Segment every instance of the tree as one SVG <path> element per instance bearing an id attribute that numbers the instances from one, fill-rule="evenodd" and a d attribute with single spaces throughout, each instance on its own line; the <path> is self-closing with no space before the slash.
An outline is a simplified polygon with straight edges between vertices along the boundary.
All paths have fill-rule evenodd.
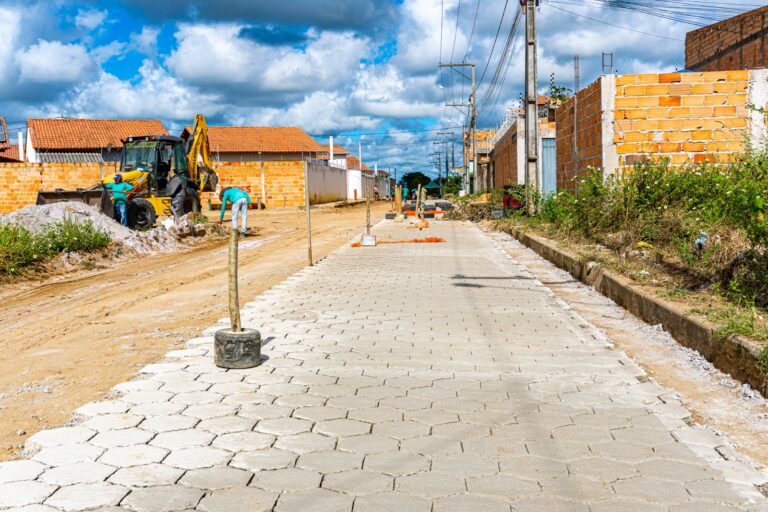
<path id="1" fill-rule="evenodd" d="M 445 181 L 444 189 L 446 194 L 457 195 L 461 189 L 463 185 L 463 176 L 452 176 Z"/>
<path id="2" fill-rule="evenodd" d="M 419 185 L 425 186 L 432 181 L 428 176 L 420 172 L 411 172 L 404 174 L 401 178 L 400 183 L 405 185 L 409 190 L 414 190 L 418 188 L 418 184 Z"/>

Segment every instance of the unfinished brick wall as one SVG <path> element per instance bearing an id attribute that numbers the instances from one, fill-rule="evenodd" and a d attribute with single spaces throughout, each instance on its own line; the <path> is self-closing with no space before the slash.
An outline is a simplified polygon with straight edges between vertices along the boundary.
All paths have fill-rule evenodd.
<path id="1" fill-rule="evenodd" d="M 264 161 L 264 168 L 266 199 L 265 203 L 268 208 L 293 207 L 304 205 L 304 161 Z M 219 188 L 227 186 L 236 186 L 248 192 L 254 202 L 261 196 L 261 162 L 221 162 L 214 165 L 219 178 Z M 218 194 L 207 193 L 201 198 L 205 205 L 210 198 L 212 204 L 220 205 Z"/>
<path id="2" fill-rule="evenodd" d="M 673 164 L 712 162 L 727 162 L 736 154 L 743 151 L 748 134 L 748 103 L 749 71 L 728 71 L 724 72 L 623 75 L 617 78 L 614 118 L 614 138 L 620 166 L 631 166 L 652 157 L 668 158 Z"/>
<path id="3" fill-rule="evenodd" d="M 699 71 L 722 71 L 742 69 L 752 69 L 768 67 L 768 6 L 766 6 L 709 26 L 690 32 L 686 36 L 686 68 Z"/>
<path id="4" fill-rule="evenodd" d="M 600 79 L 577 93 L 578 102 L 576 106 L 577 116 L 577 133 L 578 163 L 574 160 L 573 143 L 574 120 L 573 122 L 575 100 L 571 98 L 558 108 L 555 114 L 556 121 L 557 157 L 557 190 L 575 190 L 575 177 L 584 175 L 589 167 L 602 168 L 603 164 L 602 141 L 602 83 Z"/>
<path id="5" fill-rule="evenodd" d="M 515 123 L 502 137 L 496 144 L 491 154 L 493 170 L 494 188 L 500 189 L 507 185 L 514 185 L 518 183 L 518 146 L 517 123 Z"/>
<path id="6" fill-rule="evenodd" d="M 104 163 L 103 166 L 97 163 L 0 163 L 0 213 L 7 213 L 29 205 L 35 204 L 39 191 L 53 191 L 57 189 L 72 190 L 80 188 L 84 189 L 96 184 L 100 181 L 102 168 L 105 176 L 116 173 L 116 163 Z"/>

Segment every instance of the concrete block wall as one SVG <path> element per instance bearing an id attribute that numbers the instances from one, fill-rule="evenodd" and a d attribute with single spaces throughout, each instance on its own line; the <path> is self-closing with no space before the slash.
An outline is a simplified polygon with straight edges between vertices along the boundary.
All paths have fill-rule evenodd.
<path id="1" fill-rule="evenodd" d="M 85 189 L 100 182 L 102 173 L 106 176 L 114 174 L 117 169 L 117 163 L 0 163 L 0 213 L 7 213 L 29 205 L 35 204 L 39 191 L 53 191 L 57 189 L 71 190 L 80 188 Z"/>
<path id="2" fill-rule="evenodd" d="M 700 29 L 690 32 L 686 36 L 686 68 L 699 71 L 721 71 L 763 68 L 768 67 L 768 6 L 766 6 Z"/>
<path id="3" fill-rule="evenodd" d="M 575 177 L 585 175 L 589 166 L 601 169 L 607 175 L 629 171 L 635 165 L 649 159 L 668 159 L 674 165 L 701 163 L 728 163 L 744 151 L 747 144 L 755 148 L 764 147 L 766 140 L 766 116 L 762 110 L 768 103 L 768 70 L 737 70 L 712 72 L 611 75 L 604 76 L 578 94 L 577 120 L 578 132 L 578 161 L 573 161 L 573 99 L 566 102 L 557 112 L 558 189 L 575 190 Z"/>

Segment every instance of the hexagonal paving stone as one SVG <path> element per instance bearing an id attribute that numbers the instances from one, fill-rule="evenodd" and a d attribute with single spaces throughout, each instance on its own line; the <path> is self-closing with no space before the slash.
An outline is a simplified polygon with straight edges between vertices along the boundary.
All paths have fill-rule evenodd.
<path id="1" fill-rule="evenodd" d="M 406 411 L 412 411 L 429 409 L 431 405 L 431 401 L 409 396 L 399 396 L 397 397 L 391 397 L 383 399 L 379 402 L 380 406 Z"/>
<path id="2" fill-rule="evenodd" d="M 614 439 L 640 445 L 653 446 L 668 443 L 675 440 L 669 432 L 665 431 L 636 427 L 614 429 L 610 431 Z"/>
<path id="3" fill-rule="evenodd" d="M 169 400 L 172 402 L 187 405 L 198 405 L 215 404 L 221 402 L 224 396 L 220 394 L 207 391 L 196 391 L 194 392 L 178 393 Z"/>
<path id="4" fill-rule="evenodd" d="M 0 462 L 0 484 L 24 480 L 33 480 L 43 472 L 47 467 L 43 464 L 29 460 L 19 460 L 15 461 Z"/>
<path id="5" fill-rule="evenodd" d="M 0 508 L 19 507 L 32 504 L 37 504 L 41 503 L 57 489 L 58 487 L 36 481 L 19 481 L 8 483 L 0 484 Z"/>
<path id="6" fill-rule="evenodd" d="M 341 419 L 346 417 L 347 413 L 345 409 L 321 406 L 311 406 L 307 407 L 300 407 L 293 412 L 293 416 L 299 418 L 317 422 L 317 421 Z"/>
<path id="7" fill-rule="evenodd" d="M 143 488 L 134 490 L 123 500 L 122 504 L 137 512 L 164 512 L 172 510 L 177 511 L 190 509 L 194 509 L 200 501 L 204 494 L 204 491 L 179 485 L 173 485 L 169 486 L 162 486 Z"/>
<path id="8" fill-rule="evenodd" d="M 467 478 L 467 487 L 470 493 L 474 493 L 504 497 L 510 499 L 518 499 L 522 497 L 535 496 L 541 493 L 541 489 L 538 483 L 528 480 L 521 479 L 511 475 L 498 474 L 473 477 Z"/>
<path id="9" fill-rule="evenodd" d="M 435 500 L 433 510 L 435 512 L 509 512 L 510 508 L 509 502 L 506 499 L 492 496 L 485 496 L 466 494 L 460 494 L 456 495 L 440 497 Z"/>
<path id="10" fill-rule="evenodd" d="M 312 422 L 295 418 L 277 418 L 273 419 L 262 420 L 256 425 L 255 430 L 265 433 L 281 436 L 291 435 L 310 431 L 312 427 Z"/>
<path id="11" fill-rule="evenodd" d="M 121 397 L 122 401 L 135 405 L 162 402 L 167 402 L 174 396 L 173 393 L 162 391 L 139 391 L 127 393 Z"/>
<path id="12" fill-rule="evenodd" d="M 168 450 L 158 447 L 143 445 L 136 445 L 132 446 L 113 448 L 108 450 L 100 457 L 99 462 L 117 467 L 127 467 L 154 463 L 158 463 L 163 460 L 168 453 Z"/>
<path id="13" fill-rule="evenodd" d="M 261 471 L 257 473 L 250 485 L 264 489 L 278 492 L 296 490 L 303 490 L 314 489 L 320 487 L 322 475 L 314 471 L 306 470 L 298 468 L 286 468 L 269 471 Z"/>
<path id="14" fill-rule="evenodd" d="M 459 418 L 458 414 L 449 412 L 431 409 L 423 409 L 421 410 L 412 410 L 404 412 L 404 419 L 408 421 L 414 421 L 435 427 L 456 422 L 458 422 Z"/>
<path id="15" fill-rule="evenodd" d="M 215 437 L 212 433 L 196 429 L 187 429 L 161 433 L 156 435 L 149 444 L 153 446 L 157 446 L 171 450 L 187 448 L 208 446 Z"/>
<path id="16" fill-rule="evenodd" d="M 359 469 L 362 467 L 363 455 L 349 452 L 329 451 L 324 452 L 317 452 L 302 454 L 297 461 L 296 466 L 304 469 L 315 470 L 322 473 L 331 473 L 354 469 Z"/>
<path id="17" fill-rule="evenodd" d="M 235 432 L 237 433 L 224 434 L 216 437 L 212 444 L 212 446 L 233 452 L 258 450 L 268 448 L 274 443 L 276 437 L 269 435 L 256 432 Z"/>
<path id="18" fill-rule="evenodd" d="M 583 458 L 568 463 L 569 473 L 573 475 L 604 482 L 610 482 L 637 476 L 637 470 L 635 466 L 609 459 L 596 457 Z"/>
<path id="19" fill-rule="evenodd" d="M 94 461 L 104 452 L 103 448 L 85 444 L 70 444 L 72 445 L 53 446 L 42 450 L 33 457 L 33 460 L 52 466 L 58 466 L 78 462 Z"/>
<path id="20" fill-rule="evenodd" d="M 162 416 L 156 416 L 150 417 L 142 422 L 140 428 L 154 432 L 166 432 L 178 430 L 183 430 L 193 428 L 200 420 L 197 419 L 190 416 L 180 415 L 166 415 Z"/>
<path id="21" fill-rule="evenodd" d="M 666 505 L 656 504 L 632 500 L 616 499 L 611 499 L 590 504 L 590 512 L 614 512 L 618 511 L 625 512 L 668 512 L 670 508 Z M 697 512 L 704 509 L 697 508 Z"/>
<path id="22" fill-rule="evenodd" d="M 164 462 L 165 464 L 187 470 L 204 468 L 219 465 L 226 464 L 232 456 L 231 452 L 217 448 L 207 447 L 196 447 L 173 450 Z"/>
<path id="23" fill-rule="evenodd" d="M 134 488 L 175 484 L 185 471 L 163 464 L 149 464 L 122 468 L 109 477 L 109 481 L 116 484 Z"/>
<path id="24" fill-rule="evenodd" d="M 541 481 L 550 478 L 568 475 L 568 470 L 565 462 L 529 455 L 527 456 L 501 459 L 500 464 L 501 472 L 510 475 L 535 481 Z"/>
<path id="25" fill-rule="evenodd" d="M 290 407 L 281 406 L 269 404 L 250 404 L 246 405 L 242 405 L 237 415 L 257 420 L 261 420 L 281 418 L 286 418 L 290 417 L 294 409 Z"/>
<path id="26" fill-rule="evenodd" d="M 82 426 L 76 426 L 72 427 L 65 427 L 43 430 L 35 434 L 28 438 L 25 444 L 25 449 L 31 451 L 38 450 L 49 447 L 84 443 L 96 435 L 96 431 Z"/>
<path id="27" fill-rule="evenodd" d="M 115 414 L 124 413 L 128 410 L 129 406 L 127 403 L 117 400 L 105 400 L 98 402 L 92 402 L 84 405 L 75 410 L 75 415 L 90 417 L 98 415 L 109 414 Z"/>
<path id="28" fill-rule="evenodd" d="M 198 381 L 182 381 L 178 382 L 164 383 L 160 390 L 175 393 L 184 393 L 206 391 L 212 387 L 212 384 Z"/>
<path id="29" fill-rule="evenodd" d="M 557 476 L 553 478 L 540 481 L 544 495 L 560 497 L 571 500 L 584 502 L 592 500 L 604 500 L 614 497 L 614 493 L 609 483 L 591 480 L 571 475 L 566 476 Z"/>
<path id="30" fill-rule="evenodd" d="M 499 473 L 499 466 L 498 461 L 469 452 L 471 453 L 465 453 L 446 455 L 437 455 L 432 460 L 431 471 L 446 473 L 456 475 L 471 476 L 490 475 Z"/>
<path id="31" fill-rule="evenodd" d="M 370 432 L 371 425 L 362 421 L 346 419 L 333 419 L 320 421 L 315 424 L 313 428 L 314 432 L 330 436 L 341 437 L 366 434 Z"/>
<path id="32" fill-rule="evenodd" d="M 627 463 L 634 463 L 653 458 L 654 454 L 652 447 L 620 441 L 597 443 L 590 443 L 590 449 L 594 455 Z"/>
<path id="33" fill-rule="evenodd" d="M 406 439 L 401 441 L 401 449 L 404 451 L 413 452 L 425 455 L 434 455 L 456 453 L 462 453 L 461 443 L 459 441 L 433 436 L 425 436 Z"/>
<path id="34" fill-rule="evenodd" d="M 274 447 L 294 452 L 299 454 L 312 452 L 333 450 L 336 446 L 337 441 L 336 438 L 314 433 L 305 432 L 300 434 L 288 436 L 282 436 L 277 439 Z"/>
<path id="35" fill-rule="evenodd" d="M 183 409 L 183 414 L 201 420 L 232 415 L 237 411 L 237 406 L 219 403 L 213 403 L 215 404 L 193 405 Z M 181 403 L 179 405 L 183 407 Z"/>
<path id="36" fill-rule="evenodd" d="M 388 512 L 397 511 L 420 512 L 430 512 L 432 509 L 431 501 L 423 498 L 395 491 L 397 492 L 387 492 L 371 495 L 361 496 L 355 499 L 354 512 Z"/>
<path id="37" fill-rule="evenodd" d="M 558 497 L 542 496 L 536 496 L 532 497 L 527 497 L 512 501 L 512 510 L 516 512 L 590 512 L 590 508 L 588 505 L 571 500 L 566 500 Z M 622 509 L 618 509 L 614 512 L 624 512 Z"/>
<path id="38" fill-rule="evenodd" d="M 369 455 L 365 457 L 364 468 L 393 476 L 406 475 L 428 470 L 430 466 L 429 460 L 422 455 L 416 454 L 397 452 L 384 453 Z"/>
<path id="39" fill-rule="evenodd" d="M 165 415 L 173 415 L 179 413 L 186 408 L 186 405 L 168 402 L 157 402 L 155 403 L 141 404 L 133 406 L 129 409 L 129 413 L 141 416 L 149 417 Z"/>
<path id="40" fill-rule="evenodd" d="M 236 432 L 250 431 L 253 427 L 255 423 L 255 420 L 237 416 L 230 416 L 203 420 L 194 428 L 197 429 L 203 430 L 217 434 L 226 434 Z"/>
<path id="41" fill-rule="evenodd" d="M 719 476 L 716 472 L 707 468 L 701 463 L 695 465 L 672 460 L 660 459 L 651 459 L 638 464 L 637 469 L 642 477 L 657 478 L 679 482 L 690 482 Z"/>
<path id="42" fill-rule="evenodd" d="M 401 421 L 403 418 L 403 411 L 401 411 L 380 407 L 373 407 L 375 408 L 359 409 L 353 410 L 349 412 L 348 417 L 350 419 L 354 419 L 371 423 L 381 423 L 391 421 Z"/>
<path id="43" fill-rule="evenodd" d="M 338 450 L 355 452 L 363 454 L 370 454 L 396 451 L 400 448 L 397 440 L 388 437 L 370 434 L 346 437 L 339 439 L 337 446 Z"/>
<path id="44" fill-rule="evenodd" d="M 592 453 L 589 446 L 586 442 L 581 443 L 548 439 L 539 441 L 529 441 L 525 442 L 525 446 L 530 454 L 542 457 L 566 461 L 589 457 Z"/>
<path id="45" fill-rule="evenodd" d="M 322 487 L 351 495 L 362 495 L 393 490 L 393 477 L 366 470 L 351 470 L 327 475 L 323 480 Z"/>
<path id="46" fill-rule="evenodd" d="M 124 429 L 134 427 L 141 423 L 144 417 L 136 414 L 121 413 L 119 414 L 105 414 L 93 416 L 90 419 L 83 423 L 83 426 L 97 431 Z"/>
<path id="47" fill-rule="evenodd" d="M 528 451 L 524 442 L 495 437 L 487 437 L 479 439 L 470 439 L 462 443 L 466 452 L 478 454 L 487 457 L 515 457 L 527 455 Z"/>
<path id="48" fill-rule="evenodd" d="M 279 494 L 265 491 L 259 489 L 244 487 L 246 488 L 235 488 L 216 490 L 205 496 L 198 506 L 198 510 L 206 512 L 271 512 Z"/>
<path id="49" fill-rule="evenodd" d="M 354 497 L 323 489 L 313 489 L 311 490 L 286 492 L 281 495 L 278 500 L 275 509 L 276 512 L 351 512 Z"/>
<path id="50" fill-rule="evenodd" d="M 231 466 L 256 472 L 266 470 L 280 469 L 293 466 L 297 458 L 296 454 L 280 449 L 271 448 L 264 450 L 249 451 L 237 453 L 230 464 Z"/>
<path id="51" fill-rule="evenodd" d="M 81 483 L 61 488 L 49 498 L 45 502 L 46 505 L 66 510 L 83 510 L 116 505 L 128 494 L 129 490 L 124 487 L 104 482 L 97 483 Z"/>
<path id="52" fill-rule="evenodd" d="M 674 482 L 649 478 L 638 477 L 629 479 L 616 481 L 612 485 L 619 498 L 625 498 L 643 500 L 654 502 L 678 503 L 687 501 L 691 498 L 684 486 Z"/>
<path id="53" fill-rule="evenodd" d="M 425 472 L 411 475 L 396 477 L 395 489 L 402 492 L 432 498 L 466 492 L 465 482 L 463 477 L 439 473 Z"/>
<path id="54" fill-rule="evenodd" d="M 376 423 L 373 426 L 372 433 L 379 435 L 386 436 L 401 440 L 416 437 L 428 435 L 430 431 L 430 426 L 414 421 L 390 421 L 392 422 Z"/>
<path id="55" fill-rule="evenodd" d="M 115 471 L 115 468 L 104 464 L 89 461 L 67 464 L 49 469 L 40 476 L 39 480 L 53 485 L 64 486 L 79 483 L 91 483 L 100 482 L 104 480 Z"/>
<path id="56" fill-rule="evenodd" d="M 91 444 L 105 448 L 110 448 L 114 447 L 127 446 L 146 443 L 155 436 L 155 433 L 140 429 L 134 428 L 128 428 L 120 430 L 108 430 L 100 432 L 88 442 Z"/>

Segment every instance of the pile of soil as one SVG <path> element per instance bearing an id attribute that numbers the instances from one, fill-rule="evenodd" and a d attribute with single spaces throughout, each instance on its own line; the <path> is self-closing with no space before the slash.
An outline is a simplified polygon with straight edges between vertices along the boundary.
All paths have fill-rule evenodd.
<path id="1" fill-rule="evenodd" d="M 141 254 L 172 252 L 183 247 L 185 239 L 224 235 L 220 227 L 194 223 L 186 216 L 182 217 L 167 229 L 162 225 L 144 232 L 134 231 L 120 224 L 94 207 L 84 203 L 70 202 L 61 202 L 52 204 L 27 206 L 9 214 L 0 215 L 0 223 L 12 223 L 34 232 L 44 232 L 48 225 L 66 220 L 82 223 L 90 222 L 97 228 L 109 234 L 114 243 L 125 251 Z"/>

